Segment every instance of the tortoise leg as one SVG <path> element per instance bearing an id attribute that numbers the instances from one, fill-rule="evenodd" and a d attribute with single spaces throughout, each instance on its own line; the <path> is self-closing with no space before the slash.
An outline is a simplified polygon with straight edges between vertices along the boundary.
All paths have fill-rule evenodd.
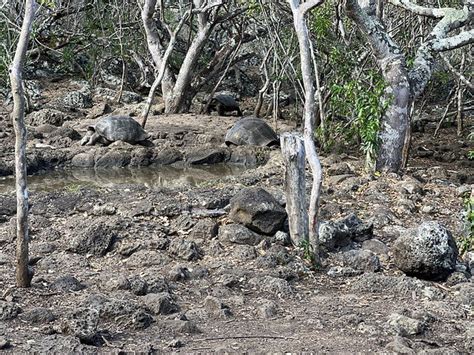
<path id="1" fill-rule="evenodd" d="M 93 145 L 94 145 L 100 140 L 101 136 L 97 133 L 95 133 L 91 135 L 88 143 L 86 144 L 90 146 Z"/>
<path id="2" fill-rule="evenodd" d="M 91 135 L 92 135 L 90 131 L 88 131 L 85 136 L 81 139 L 81 143 L 80 141 L 81 146 L 88 145 L 89 145 L 90 139 L 91 139 Z"/>
<path id="3" fill-rule="evenodd" d="M 219 104 L 217 107 L 218 115 L 220 116 L 224 116 L 225 114 L 225 107 L 224 109 L 223 105 Z"/>
<path id="4" fill-rule="evenodd" d="M 237 111 L 237 116 L 241 117 L 242 116 L 243 116 L 242 112 L 238 106 Z"/>

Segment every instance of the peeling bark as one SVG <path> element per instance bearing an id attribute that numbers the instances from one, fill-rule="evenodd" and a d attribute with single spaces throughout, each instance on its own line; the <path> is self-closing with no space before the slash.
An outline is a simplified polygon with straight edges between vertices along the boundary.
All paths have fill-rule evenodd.
<path id="1" fill-rule="evenodd" d="M 286 208 L 288 215 L 290 237 L 294 246 L 299 247 L 308 237 L 308 213 L 306 209 L 305 186 L 305 150 L 303 137 L 295 133 L 283 133 L 280 138 L 282 154 L 285 165 L 285 190 L 287 198 Z"/>
<path id="2" fill-rule="evenodd" d="M 16 260 L 16 282 L 18 287 L 30 287 L 31 283 L 32 275 L 28 267 L 28 244 L 29 240 L 28 229 L 28 200 L 27 177 L 26 147 L 27 139 L 27 130 L 24 122 L 25 108 L 25 99 L 23 85 L 22 75 L 30 33 L 38 4 L 33 0 L 25 0 L 25 13 L 20 35 L 15 54 L 10 70 L 10 77 L 14 103 L 13 111 L 11 115 L 13 122 L 16 137 L 15 144 L 15 169 L 16 179 L 17 213 L 16 221 L 17 231 Z"/>

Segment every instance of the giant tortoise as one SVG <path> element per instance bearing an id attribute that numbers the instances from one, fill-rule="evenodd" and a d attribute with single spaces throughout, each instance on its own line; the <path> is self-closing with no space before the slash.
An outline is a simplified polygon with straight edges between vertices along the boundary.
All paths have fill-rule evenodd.
<path id="1" fill-rule="evenodd" d="M 242 116 L 242 113 L 240 109 L 239 105 L 236 101 L 231 95 L 225 94 L 218 94 L 213 97 L 208 107 L 207 112 L 209 114 L 214 111 L 218 111 L 218 115 L 223 116 L 227 113 L 236 111 L 237 116 Z"/>
<path id="2" fill-rule="evenodd" d="M 234 144 L 235 145 L 247 145 L 270 146 L 279 145 L 279 138 L 273 129 L 263 120 L 252 116 L 239 119 L 227 133 L 225 137 L 225 143 L 228 145 Z"/>
<path id="3" fill-rule="evenodd" d="M 132 144 L 144 144 L 149 136 L 145 130 L 140 125 L 137 121 L 128 116 L 107 116 L 109 117 L 104 117 L 98 120 L 96 124 L 88 127 L 88 131 L 81 141 L 81 145 L 92 145 L 99 143 L 107 145 L 115 141 L 123 141 Z"/>

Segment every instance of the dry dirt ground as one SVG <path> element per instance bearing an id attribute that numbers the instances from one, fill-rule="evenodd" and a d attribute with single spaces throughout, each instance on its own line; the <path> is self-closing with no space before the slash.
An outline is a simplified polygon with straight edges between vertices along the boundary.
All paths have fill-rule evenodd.
<path id="1" fill-rule="evenodd" d="M 95 113 L 101 113 L 103 100 L 94 97 L 94 108 L 69 111 L 62 125 L 55 128 L 31 122 L 28 155 L 31 172 L 96 162 L 105 156 L 100 170 L 103 177 L 116 171 L 107 165 L 126 155 L 128 166 L 152 165 L 172 155 L 177 157 L 175 165 L 215 153 L 224 160 L 268 163 L 228 176 L 210 175 L 194 184 L 159 185 L 124 182 L 90 185 L 67 181 L 57 187 L 49 179 L 50 189 L 38 187 L 30 193 L 31 263 L 35 272 L 31 289 L 14 288 L 14 233 L 15 196 L 7 177 L 0 181 L 5 188 L 0 195 L 0 350 L 7 353 L 36 352 L 44 353 L 211 352 L 325 352 L 472 353 L 474 346 L 473 300 L 474 286 L 470 280 L 452 277 L 445 282 L 430 282 L 407 277 L 394 267 L 389 248 L 404 229 L 418 226 L 422 221 L 439 220 L 451 230 L 454 236 L 460 236 L 464 227 L 461 192 L 469 190 L 473 180 L 473 162 L 465 158 L 471 147 L 465 137 L 457 138 L 453 128 L 441 129 L 441 138 L 434 140 L 429 130 L 414 135 L 413 156 L 406 174 L 377 176 L 365 174 L 362 160 L 352 154 L 327 154 L 323 157 L 324 177 L 320 216 L 322 220 L 335 220 L 353 213 L 365 222 L 374 224 L 373 238 L 383 242 L 389 250 L 376 250 L 383 269 L 352 276 L 328 276 L 327 270 L 341 263 L 338 252 L 327 254 L 321 267 L 315 271 L 303 255 L 280 239 L 270 236 L 254 243 L 237 244 L 223 238 L 219 230 L 232 223 L 225 212 L 230 199 L 244 187 L 262 186 L 284 204 L 283 162 L 278 150 L 265 148 L 245 150 L 222 148 L 224 133 L 237 118 L 190 115 L 152 116 L 147 127 L 156 147 L 141 147 L 118 144 L 107 147 L 81 147 L 73 130 L 82 136 Z M 13 133 L 7 114 L 9 107 L 3 107 L 0 124 L 0 173 L 8 176 L 12 169 Z M 60 82 L 46 87 L 36 105 L 41 109 L 55 97 L 79 88 Z M 137 111 L 137 104 L 111 107 L 125 112 Z M 280 129 L 287 130 L 291 128 L 280 121 Z"/>

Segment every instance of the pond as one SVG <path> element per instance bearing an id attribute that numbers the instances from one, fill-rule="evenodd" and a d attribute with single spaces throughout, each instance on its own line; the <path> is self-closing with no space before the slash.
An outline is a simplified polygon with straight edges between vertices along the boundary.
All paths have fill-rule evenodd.
<path id="1" fill-rule="evenodd" d="M 134 184 L 152 188 L 157 187 L 195 186 L 204 182 L 213 180 L 229 176 L 238 176 L 250 168 L 248 166 L 218 164 L 214 165 L 194 167 L 185 166 L 181 167 L 168 166 L 132 168 L 91 169 L 55 170 L 28 177 L 28 187 L 29 191 L 52 191 L 64 189 L 76 189 L 83 186 L 117 188 L 121 185 L 126 184 Z M 12 193 L 15 189 L 15 179 L 13 175 L 6 177 L 0 177 L 0 193 Z"/>

